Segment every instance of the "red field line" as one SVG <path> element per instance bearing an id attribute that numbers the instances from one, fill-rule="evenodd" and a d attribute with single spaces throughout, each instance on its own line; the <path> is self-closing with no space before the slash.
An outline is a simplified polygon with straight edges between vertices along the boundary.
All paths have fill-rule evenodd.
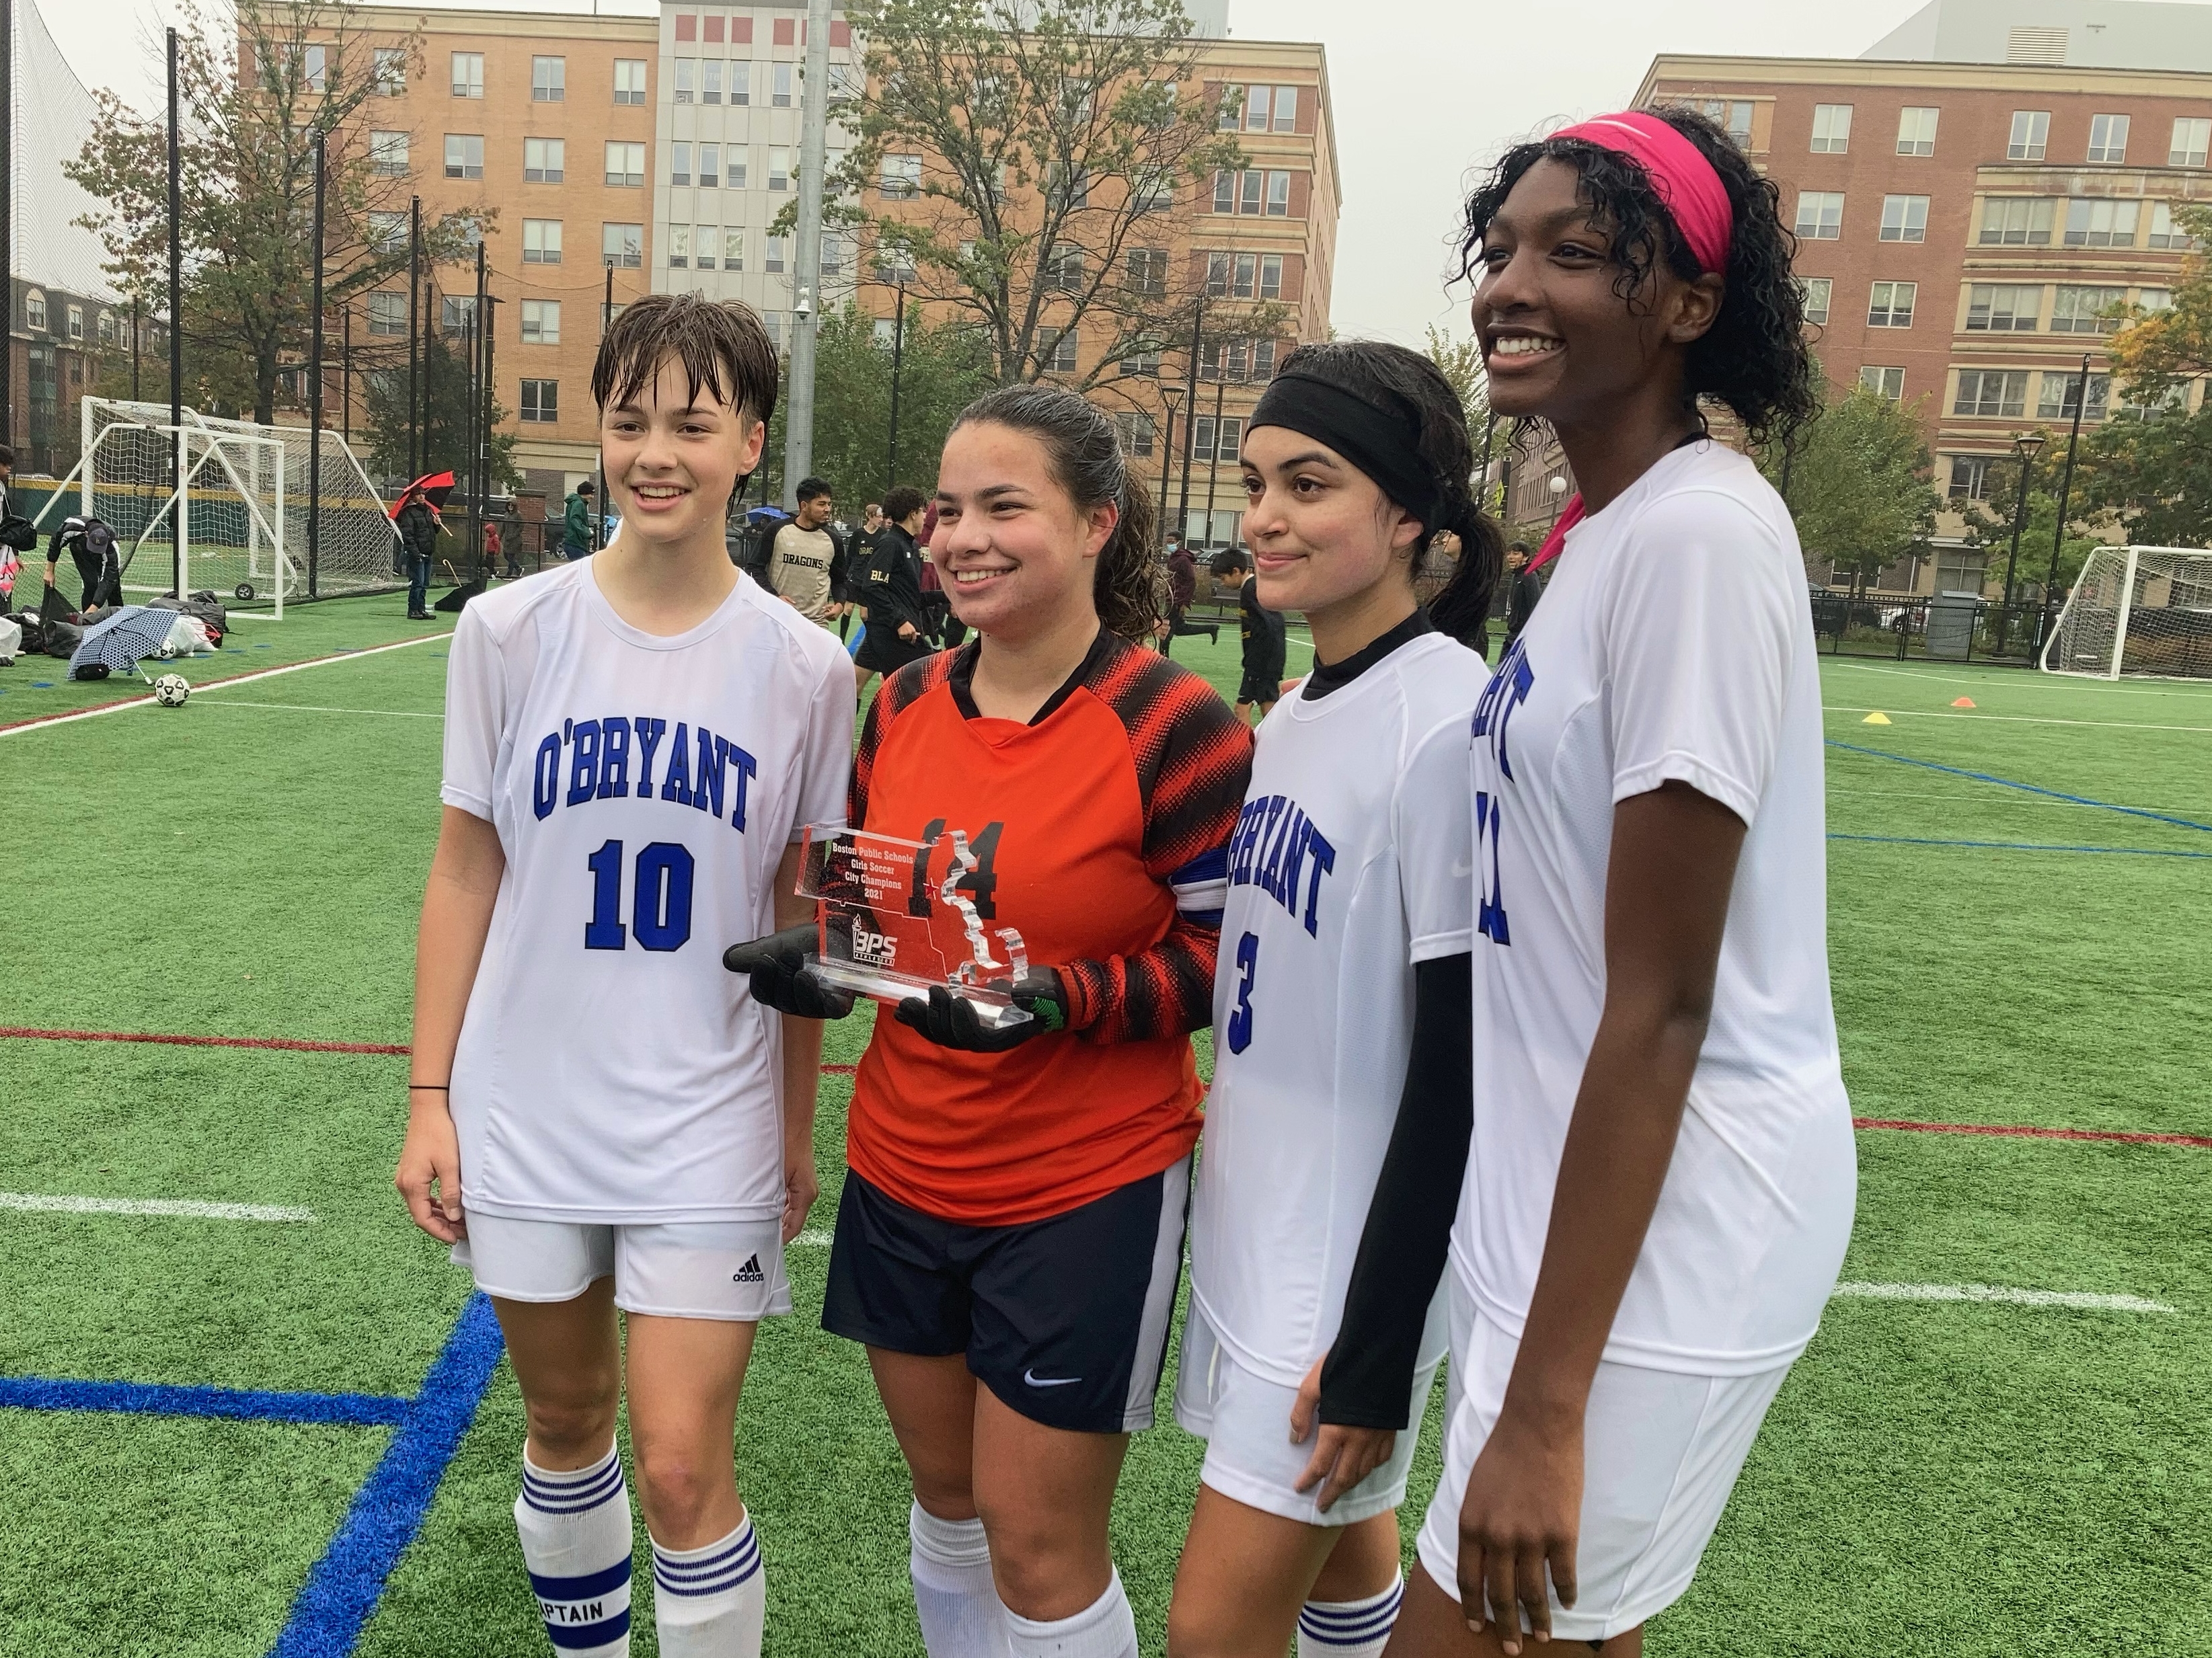
<path id="1" fill-rule="evenodd" d="M 264 1037 L 168 1033 L 137 1033 L 0 1026 L 0 1039 L 75 1041 L 218 1047 L 356 1054 L 404 1056 L 411 1052 L 409 1045 L 361 1043 Z M 823 1064 L 823 1072 L 836 1074 L 852 1074 L 857 1068 L 851 1064 Z"/>
<path id="2" fill-rule="evenodd" d="M 1923 1133 L 2177 1145 L 2212 1150 L 2212 1137 L 2138 1131 L 2103 1131 L 2024 1126 L 1984 1125 L 1856 1118 L 1853 1122 L 1856 1128 Z"/>

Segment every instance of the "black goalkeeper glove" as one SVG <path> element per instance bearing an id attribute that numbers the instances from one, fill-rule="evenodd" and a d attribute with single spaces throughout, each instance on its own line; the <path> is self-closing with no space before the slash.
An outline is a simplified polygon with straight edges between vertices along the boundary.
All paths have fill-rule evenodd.
<path id="1" fill-rule="evenodd" d="M 817 926 L 811 922 L 728 947 L 722 961 L 727 971 L 749 975 L 752 997 L 763 1005 L 785 1014 L 815 1020 L 839 1020 L 849 1014 L 855 1001 L 852 993 L 835 987 L 805 971 L 805 957 L 817 942 Z"/>
<path id="2" fill-rule="evenodd" d="M 1046 969 L 1030 971 L 1009 987 L 1006 981 L 995 981 L 994 988 L 1010 989 L 1014 1004 L 1031 1014 L 1029 1019 L 1002 1027 L 984 1025 L 973 1003 L 943 987 L 932 987 L 927 999 L 908 998 L 898 1004 L 895 1017 L 941 1047 L 964 1052 L 996 1053 L 1006 1051 L 1042 1035 L 1069 1028 L 1066 995 L 1056 970 Z"/>

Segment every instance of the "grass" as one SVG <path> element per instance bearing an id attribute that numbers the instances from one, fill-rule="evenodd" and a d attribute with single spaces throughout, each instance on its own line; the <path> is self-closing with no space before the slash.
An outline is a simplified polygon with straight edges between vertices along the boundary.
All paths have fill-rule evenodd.
<path id="1" fill-rule="evenodd" d="M 1783 1392 L 1691 1594 L 1653 1625 L 1653 1654 L 2212 1654 L 2211 1268 L 2200 1239 L 2209 1152 L 2188 1147 L 1864 1132 L 1860 1209 L 1847 1278 L 2121 1292 L 2172 1304 L 2163 1316 L 1982 1304 L 1840 1300 Z M 1830 861 L 1831 947 L 1848 1084 L 1863 1116 L 2211 1134 L 2212 860 L 2018 846 L 2212 852 L 2212 832 L 2110 807 L 2212 824 L 2212 688 L 2063 682 L 2008 670 L 1825 662 L 1832 830 Z M 432 644 L 0 740 L 11 790 L 15 910 L 0 1025 L 406 1041 L 413 917 L 436 819 L 444 647 Z M 410 1395 L 468 1291 L 391 1193 L 404 1060 L 370 1055 L 7 1040 L 0 1187 L 34 1193 L 197 1198 L 306 1206 L 312 1225 L 0 1212 L 0 1374 Z M 390 1430 L 0 1409 L 0 1655 L 264 1653 Z M 826 1252 L 802 1247 L 792 1261 L 799 1315 L 766 1326 L 744 1402 L 739 1466 L 771 1568 L 771 1653 L 918 1655 L 905 1577 L 904 1475 L 858 1351 L 816 1327 Z M 544 1653 L 511 1531 L 520 1403 L 503 1366 L 357 1649 L 363 1655 Z M 1201 1448 L 1170 1424 L 1137 1439 L 1115 1510 L 1114 1539 L 1153 1654 Z M 412 638 L 394 597 L 304 607 L 281 626 L 246 623 L 224 671 Z M 99 685 L 31 693 L 22 662 L 0 674 L 0 723 L 112 698 Z M 827 1078 L 817 1152 L 832 1212 L 849 1080 Z M 1176 641 L 1176 656 L 1233 692 L 1234 636 Z M 1436 1479 L 1432 1405 L 1407 1529 Z M 865 1023 L 835 1029 L 831 1060 L 857 1058 Z M 1960 771 L 2023 781 L 2103 805 L 2006 789 Z M 635 1652 L 653 1652 L 644 1578 Z"/>

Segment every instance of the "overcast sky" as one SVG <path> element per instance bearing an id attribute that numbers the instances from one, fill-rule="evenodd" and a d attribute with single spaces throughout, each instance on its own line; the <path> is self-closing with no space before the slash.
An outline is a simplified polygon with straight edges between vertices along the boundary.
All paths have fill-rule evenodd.
<path id="1" fill-rule="evenodd" d="M 1655 55 L 1663 52 L 1854 57 L 1917 9 L 1923 0 L 1867 0 L 1863 5 L 1815 6 L 1777 0 L 1567 0 L 1566 3 L 1507 6 L 1494 0 L 1231 0 L 1230 28 L 1237 38 L 1317 40 L 1327 46 L 1344 196 L 1332 317 L 1340 332 L 1418 343 L 1431 321 L 1464 332 L 1465 295 L 1443 285 L 1446 246 L 1470 171 L 1492 159 L 1505 143 L 1565 118 L 1602 112 L 1627 102 Z M 81 78 L 143 103 L 159 98 L 163 0 L 34 0 Z M 604 11 L 654 13 L 649 0 L 605 0 Z M 536 6 L 537 10 L 588 11 L 574 3 Z M 36 91 L 27 89 L 26 118 L 35 118 Z"/>

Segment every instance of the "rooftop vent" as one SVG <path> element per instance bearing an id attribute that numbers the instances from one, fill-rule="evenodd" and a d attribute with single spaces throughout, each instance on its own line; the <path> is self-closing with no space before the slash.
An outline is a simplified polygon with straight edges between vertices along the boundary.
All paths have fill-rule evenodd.
<path id="1" fill-rule="evenodd" d="M 2014 26 L 2009 29 L 2006 61 L 2012 64 L 2063 64 L 2067 62 L 2069 31 L 2065 27 Z"/>

